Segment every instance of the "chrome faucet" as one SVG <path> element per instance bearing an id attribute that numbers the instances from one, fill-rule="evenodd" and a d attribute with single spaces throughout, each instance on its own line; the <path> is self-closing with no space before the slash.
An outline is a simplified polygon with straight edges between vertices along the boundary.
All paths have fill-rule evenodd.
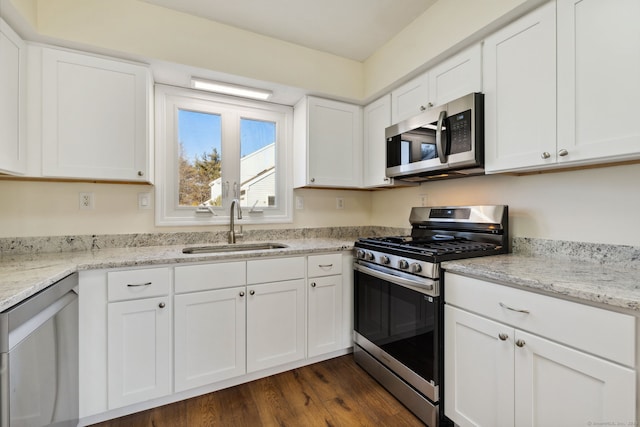
<path id="1" fill-rule="evenodd" d="M 235 229 L 234 216 L 235 212 L 234 211 L 234 206 L 237 212 L 237 219 L 242 219 L 242 211 L 240 205 L 239 199 L 232 199 L 230 206 L 230 228 L 228 236 L 228 243 L 232 244 L 236 242 L 236 237 L 243 237 L 242 230 L 242 226 L 240 226 L 240 232 L 236 233 Z"/>

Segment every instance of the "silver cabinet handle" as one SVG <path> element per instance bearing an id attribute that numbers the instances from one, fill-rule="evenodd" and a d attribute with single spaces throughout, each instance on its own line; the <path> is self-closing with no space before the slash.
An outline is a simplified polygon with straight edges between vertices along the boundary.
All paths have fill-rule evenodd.
<path id="1" fill-rule="evenodd" d="M 314 183 L 312 182 L 315 182 L 315 178 L 311 178 L 310 181 L 310 182 Z"/>
<path id="2" fill-rule="evenodd" d="M 498 336 L 500 340 L 505 341 L 508 339 L 508 334 L 504 333 L 499 333 L 499 335 Z"/>
<path id="3" fill-rule="evenodd" d="M 129 284 L 127 284 L 127 287 L 136 287 L 149 286 L 153 283 L 151 282 L 144 282 L 146 283 Z"/>
<path id="4" fill-rule="evenodd" d="M 541 154 L 541 158 L 543 159 L 547 159 L 551 157 L 550 153 L 548 152 L 544 152 Z"/>
<path id="5" fill-rule="evenodd" d="M 521 348 L 525 346 L 525 341 L 521 339 L 517 339 L 515 343 L 518 347 L 522 347 Z"/>
<path id="6" fill-rule="evenodd" d="M 558 151 L 558 155 L 561 156 L 566 156 L 568 155 L 568 151 L 565 149 L 561 149 Z"/>
<path id="7" fill-rule="evenodd" d="M 240 291 L 239 294 L 240 297 L 244 297 L 245 296 L 245 292 L 244 291 Z"/>
<path id="8" fill-rule="evenodd" d="M 511 311 L 527 314 L 530 314 L 530 311 L 522 309 L 518 309 L 510 307 L 501 302 L 499 302 L 500 307 L 504 308 Z"/>
<path id="9" fill-rule="evenodd" d="M 319 264 L 318 267 L 323 268 L 329 268 L 333 267 L 333 264 Z"/>
<path id="10" fill-rule="evenodd" d="M 138 170 L 137 175 L 140 177 L 144 176 L 144 172 L 143 171 L 139 171 Z"/>
<path id="11" fill-rule="evenodd" d="M 165 308 L 165 306 L 166 306 L 164 302 L 160 302 L 158 306 L 159 306 L 160 309 Z"/>
<path id="12" fill-rule="evenodd" d="M 311 285 L 311 287 L 315 288 L 316 287 L 316 283 L 314 282 L 312 282 Z"/>
<path id="13" fill-rule="evenodd" d="M 255 295 L 255 291 L 254 290 L 250 290 L 252 291 L 249 291 L 250 296 L 251 295 Z"/>

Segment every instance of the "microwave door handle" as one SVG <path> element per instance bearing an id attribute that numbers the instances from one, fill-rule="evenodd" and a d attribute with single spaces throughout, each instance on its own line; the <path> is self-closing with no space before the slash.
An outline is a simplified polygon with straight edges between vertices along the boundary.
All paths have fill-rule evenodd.
<path id="1" fill-rule="evenodd" d="M 446 110 L 442 110 L 439 114 L 437 125 L 436 134 L 436 146 L 438 153 L 439 158 L 441 164 L 447 163 L 447 155 L 446 151 L 443 146 L 442 137 L 442 127 L 445 120 L 447 116 Z"/>

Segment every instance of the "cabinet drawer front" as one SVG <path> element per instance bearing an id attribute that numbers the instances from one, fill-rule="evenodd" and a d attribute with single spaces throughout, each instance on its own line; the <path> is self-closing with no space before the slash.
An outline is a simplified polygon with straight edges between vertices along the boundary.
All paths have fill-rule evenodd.
<path id="1" fill-rule="evenodd" d="M 226 288 L 246 285 L 246 264 L 243 260 L 242 262 L 236 262 L 182 266 L 175 268 L 175 292 L 179 293 Z"/>
<path id="2" fill-rule="evenodd" d="M 628 366 L 635 366 L 635 317 L 628 315 L 505 286 L 476 279 L 445 273 L 445 298 L 447 303 L 507 324 L 519 329 L 543 336 L 555 341 Z M 525 309 L 528 313 L 515 311 Z"/>
<path id="3" fill-rule="evenodd" d="M 260 260 L 251 260 L 247 262 L 247 284 L 263 283 L 304 278 L 305 274 L 305 270 L 304 257 L 298 257 L 294 258 L 279 258 Z"/>
<path id="4" fill-rule="evenodd" d="M 170 292 L 170 270 L 166 268 L 148 269 L 107 272 L 108 290 L 108 300 L 112 301 L 143 298 L 166 295 Z"/>
<path id="5" fill-rule="evenodd" d="M 342 254 L 326 254 L 324 255 L 314 255 L 308 257 L 308 261 L 307 272 L 309 277 L 315 277 L 342 274 Z"/>

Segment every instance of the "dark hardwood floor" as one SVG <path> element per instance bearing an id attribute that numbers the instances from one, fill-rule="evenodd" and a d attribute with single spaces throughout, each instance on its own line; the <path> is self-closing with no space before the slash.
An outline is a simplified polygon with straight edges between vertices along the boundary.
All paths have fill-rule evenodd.
<path id="1" fill-rule="evenodd" d="M 351 354 L 212 393 L 95 425 L 101 427 L 140 427 L 249 426 L 377 426 L 424 426 L 417 418 L 356 364 Z"/>

